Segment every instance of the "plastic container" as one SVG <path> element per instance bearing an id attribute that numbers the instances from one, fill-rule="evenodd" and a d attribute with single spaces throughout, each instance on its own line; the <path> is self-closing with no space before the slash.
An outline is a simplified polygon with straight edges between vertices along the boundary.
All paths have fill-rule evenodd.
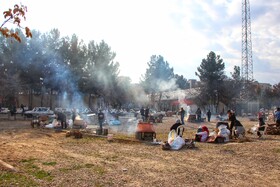
<path id="1" fill-rule="evenodd" d="M 113 139 L 113 134 L 109 134 L 108 133 L 107 138 L 108 141 L 112 141 Z"/>

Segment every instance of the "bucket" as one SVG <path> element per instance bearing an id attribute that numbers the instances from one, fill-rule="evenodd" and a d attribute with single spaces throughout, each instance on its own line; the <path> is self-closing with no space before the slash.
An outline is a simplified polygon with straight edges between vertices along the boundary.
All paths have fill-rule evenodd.
<path id="1" fill-rule="evenodd" d="M 102 135 L 102 129 L 98 128 L 96 130 L 96 134 L 98 135 Z"/>
<path id="2" fill-rule="evenodd" d="M 107 137 L 108 142 L 109 141 L 113 141 L 113 134 L 108 134 Z"/>
<path id="3" fill-rule="evenodd" d="M 103 135 L 105 136 L 108 135 L 108 129 L 106 128 L 104 128 L 102 134 Z"/>

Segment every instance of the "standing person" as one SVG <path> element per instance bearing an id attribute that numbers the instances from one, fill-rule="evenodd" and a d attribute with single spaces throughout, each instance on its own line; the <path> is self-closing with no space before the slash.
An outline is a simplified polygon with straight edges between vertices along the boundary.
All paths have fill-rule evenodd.
<path id="1" fill-rule="evenodd" d="M 64 127 L 66 129 L 67 128 L 66 119 L 66 115 L 65 114 L 61 112 L 57 112 L 57 121 L 60 121 L 61 126 L 62 130 Z"/>
<path id="2" fill-rule="evenodd" d="M 276 109 L 275 114 L 276 126 L 279 127 L 280 127 L 280 107 L 277 107 L 277 111 Z"/>
<path id="3" fill-rule="evenodd" d="M 207 113 L 208 122 L 210 122 L 211 117 L 211 113 L 210 108 Z"/>
<path id="4" fill-rule="evenodd" d="M 145 112 L 145 121 L 148 121 L 149 115 L 149 107 L 146 108 L 144 114 Z"/>
<path id="5" fill-rule="evenodd" d="M 199 121 L 200 123 L 201 119 L 201 109 L 199 107 L 196 112 L 198 122 Z"/>
<path id="6" fill-rule="evenodd" d="M 16 106 L 15 105 L 11 105 L 10 110 L 11 116 L 14 116 L 16 113 Z"/>
<path id="7" fill-rule="evenodd" d="M 180 111 L 181 121 L 184 126 L 184 124 L 185 110 L 184 111 L 183 107 L 181 107 Z"/>
<path id="8" fill-rule="evenodd" d="M 73 124 L 74 126 L 74 122 L 77 115 L 77 112 L 75 108 L 72 110 L 72 118 L 71 116 Z"/>
<path id="9" fill-rule="evenodd" d="M 145 121 L 145 111 L 144 107 L 141 107 L 140 112 L 143 122 Z"/>
<path id="10" fill-rule="evenodd" d="M 263 126 L 265 124 L 264 120 L 265 118 L 265 114 L 263 109 L 260 109 L 260 111 L 258 113 L 259 126 Z"/>
<path id="11" fill-rule="evenodd" d="M 261 131 L 264 131 L 265 127 L 265 121 L 264 123 L 265 114 L 263 109 L 259 109 L 261 110 L 258 112 L 258 119 L 259 123 L 258 127 L 257 134 L 259 137 L 259 138 L 263 135 L 259 132 Z"/>
<path id="12" fill-rule="evenodd" d="M 99 110 L 98 116 L 98 120 L 100 128 L 100 130 L 102 135 L 102 126 L 105 119 L 105 116 L 103 112 L 101 111 L 103 110 Z"/>
<path id="13" fill-rule="evenodd" d="M 20 106 L 22 110 L 21 116 L 22 115 L 23 116 L 25 111 L 24 106 L 22 103 L 21 106 Z"/>

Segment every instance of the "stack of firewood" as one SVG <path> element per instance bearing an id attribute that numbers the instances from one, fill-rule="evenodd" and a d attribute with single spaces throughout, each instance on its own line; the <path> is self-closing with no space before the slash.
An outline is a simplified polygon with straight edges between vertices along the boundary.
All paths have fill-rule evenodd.
<path id="1" fill-rule="evenodd" d="M 280 126 L 276 126 L 276 124 L 268 124 L 266 131 L 266 134 L 271 135 L 280 135 Z"/>

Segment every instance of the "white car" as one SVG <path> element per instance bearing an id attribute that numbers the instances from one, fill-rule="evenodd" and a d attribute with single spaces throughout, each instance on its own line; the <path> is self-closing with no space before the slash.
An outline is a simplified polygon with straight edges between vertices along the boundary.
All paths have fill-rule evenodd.
<path id="1" fill-rule="evenodd" d="M 65 114 L 70 115 L 72 114 L 72 110 L 69 108 L 64 108 L 58 107 L 54 109 L 55 114 L 56 112 L 60 112 Z"/>
<path id="2" fill-rule="evenodd" d="M 29 118 L 34 117 L 45 116 L 54 117 L 55 115 L 53 111 L 49 109 L 51 108 L 47 107 L 36 107 L 34 108 L 32 109 L 34 110 L 26 111 L 24 114 L 25 116 Z"/>
<path id="3" fill-rule="evenodd" d="M 22 108 L 17 108 L 16 111 L 17 114 L 21 114 L 22 112 Z M 28 107 L 24 107 L 24 111 L 28 111 Z"/>
<path id="4" fill-rule="evenodd" d="M 149 112 L 150 112 L 150 116 L 159 117 L 157 116 L 162 116 L 162 117 L 166 116 L 166 112 L 162 111 L 157 111 L 153 109 L 150 109 Z"/>
<path id="5" fill-rule="evenodd" d="M 7 108 L 3 108 L 3 106 L 0 110 L 0 113 L 5 114 L 9 113 L 11 111 Z"/>

